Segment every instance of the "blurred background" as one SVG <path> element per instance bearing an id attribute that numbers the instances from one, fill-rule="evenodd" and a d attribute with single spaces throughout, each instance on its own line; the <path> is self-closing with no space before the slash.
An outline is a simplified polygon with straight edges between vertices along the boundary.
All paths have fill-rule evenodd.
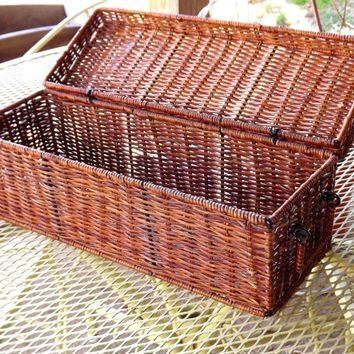
<path id="1" fill-rule="evenodd" d="M 0 0 L 0 63 L 5 61 L 22 56 L 40 40 L 45 36 L 47 36 L 38 50 L 53 48 L 67 44 L 79 28 L 86 20 L 91 10 L 84 11 L 82 15 L 74 16 L 82 10 L 96 4 L 112 7 L 127 8 L 137 10 L 179 14 L 197 15 L 205 17 L 243 22 L 257 22 L 266 25 L 273 25 L 308 30 L 321 30 L 327 32 L 346 34 L 354 34 L 354 0 L 210 0 L 112 0 L 108 1 L 100 0 L 18 0 L 6 1 Z"/>

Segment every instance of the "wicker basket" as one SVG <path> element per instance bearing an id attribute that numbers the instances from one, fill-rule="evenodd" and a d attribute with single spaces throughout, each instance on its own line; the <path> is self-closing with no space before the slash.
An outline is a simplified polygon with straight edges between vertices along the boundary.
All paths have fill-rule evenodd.
<path id="1" fill-rule="evenodd" d="M 0 111 L 0 218 L 50 236 L 189 289 L 258 315 L 271 315 L 285 302 L 311 269 L 330 247 L 333 211 L 338 199 L 333 193 L 336 156 L 322 149 L 305 147 L 296 143 L 279 141 L 274 145 L 272 138 L 254 135 L 218 125 L 211 117 L 201 116 L 193 120 L 177 114 L 167 114 L 128 102 L 88 102 L 84 97 L 59 94 L 55 96 L 41 92 Z"/>
<path id="2" fill-rule="evenodd" d="M 131 98 L 147 104 L 159 104 L 169 112 L 178 109 L 186 114 L 194 113 L 194 117 L 207 115 L 217 121 L 222 120 L 232 128 L 251 132 L 255 135 L 269 135 L 275 140 L 286 140 L 332 150 L 342 157 L 350 146 L 354 135 L 353 123 L 354 109 L 354 37 L 315 33 L 254 25 L 231 23 L 180 16 L 169 16 L 158 14 L 137 13 L 121 10 L 99 9 L 77 35 L 67 50 L 47 78 L 46 87 L 53 92 L 63 92 L 111 102 L 120 97 Z"/>
<path id="3" fill-rule="evenodd" d="M 270 315 L 280 308 L 312 268 L 330 247 L 334 208 L 340 200 L 333 192 L 337 157 L 342 158 L 351 144 L 354 136 L 354 38 L 199 19 L 105 9 L 99 9 L 74 39 L 47 78 L 47 91 L 36 94 L 0 112 L 0 186 L 1 218 L 37 231 L 258 315 Z"/>

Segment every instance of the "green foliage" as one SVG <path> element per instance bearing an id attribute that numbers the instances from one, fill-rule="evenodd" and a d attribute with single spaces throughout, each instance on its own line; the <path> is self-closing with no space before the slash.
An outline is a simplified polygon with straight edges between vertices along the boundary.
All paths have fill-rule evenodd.
<path id="1" fill-rule="evenodd" d="M 318 7 L 319 8 L 321 9 L 326 7 L 331 4 L 331 0 L 316 0 Z M 289 0 L 289 2 L 294 4 L 296 5 L 303 6 L 310 3 L 310 0 Z"/>
<path id="2" fill-rule="evenodd" d="M 320 16 L 323 27 L 325 31 L 331 31 L 336 28 L 338 30 L 341 28 L 340 23 L 341 25 L 341 20 L 332 4 L 332 0 L 321 0 L 321 5 L 319 7 L 320 11 Z M 347 23 L 354 24 L 354 1 L 350 0 L 346 0 L 346 6 L 345 19 Z M 339 13 L 343 16 L 344 12 L 345 2 L 344 0 L 336 0 L 336 6 L 338 7 Z"/>
<path id="3" fill-rule="evenodd" d="M 320 11 L 320 16 L 323 27 L 323 28 L 325 31 L 329 31 L 331 30 L 333 25 L 339 22 L 337 14 L 333 10 L 332 8 L 328 8 Z"/>
<path id="4" fill-rule="evenodd" d="M 310 1 L 308 0 L 290 0 L 290 3 L 292 3 L 296 5 L 304 5 L 308 3 Z"/>
<path id="5" fill-rule="evenodd" d="M 318 7 L 321 9 L 326 7 L 331 4 L 331 0 L 316 0 L 317 2 Z"/>
<path id="6" fill-rule="evenodd" d="M 279 26 L 283 27 L 288 25 L 288 21 L 284 13 L 282 12 L 280 12 L 276 19 L 276 24 Z"/>
<path id="7" fill-rule="evenodd" d="M 319 11 L 321 21 L 324 31 L 341 31 L 341 20 L 340 16 L 343 16 L 344 12 L 346 17 L 345 22 L 354 25 L 354 0 L 334 0 L 316 0 Z M 303 7 L 313 18 L 314 23 L 314 19 L 312 5 L 312 0 L 286 0 L 290 3 Z M 340 14 L 339 16 L 333 3 L 335 4 Z M 278 19 L 281 23 L 282 18 Z M 353 28 L 348 26 L 347 28 Z M 346 11 L 343 9 L 346 8 Z"/>

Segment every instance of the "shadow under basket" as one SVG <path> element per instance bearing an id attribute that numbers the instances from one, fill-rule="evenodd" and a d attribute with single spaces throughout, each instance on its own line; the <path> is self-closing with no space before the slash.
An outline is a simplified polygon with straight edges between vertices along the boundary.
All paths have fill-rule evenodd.
<path id="1" fill-rule="evenodd" d="M 252 140 L 248 134 L 217 125 L 206 118 L 196 121 L 143 109 L 122 103 L 111 104 L 102 102 L 93 103 L 56 97 L 40 92 L 0 111 L 0 218 L 44 234 L 233 306 L 261 316 L 270 316 L 284 304 L 311 269 L 330 248 L 334 209 L 339 199 L 333 192 L 337 157 L 324 150 L 303 147 L 298 144 L 278 141 L 275 145 L 271 138 L 261 137 Z"/>

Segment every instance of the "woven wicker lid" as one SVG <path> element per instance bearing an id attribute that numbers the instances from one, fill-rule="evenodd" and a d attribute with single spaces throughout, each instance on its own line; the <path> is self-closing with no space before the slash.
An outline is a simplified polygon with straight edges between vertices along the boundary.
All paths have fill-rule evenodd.
<path id="1" fill-rule="evenodd" d="M 47 78 L 45 85 L 52 92 L 64 92 L 74 95 L 86 95 L 91 102 L 95 99 L 134 102 L 166 113 L 183 115 L 193 119 L 208 117 L 226 129 L 231 128 L 246 130 L 256 134 L 269 135 L 276 141 L 280 139 L 336 150 L 343 155 L 352 142 L 354 110 L 354 37 L 299 31 L 255 25 L 231 23 L 184 16 L 170 16 L 159 14 L 137 13 L 124 10 L 98 9 L 73 40 Z"/>

